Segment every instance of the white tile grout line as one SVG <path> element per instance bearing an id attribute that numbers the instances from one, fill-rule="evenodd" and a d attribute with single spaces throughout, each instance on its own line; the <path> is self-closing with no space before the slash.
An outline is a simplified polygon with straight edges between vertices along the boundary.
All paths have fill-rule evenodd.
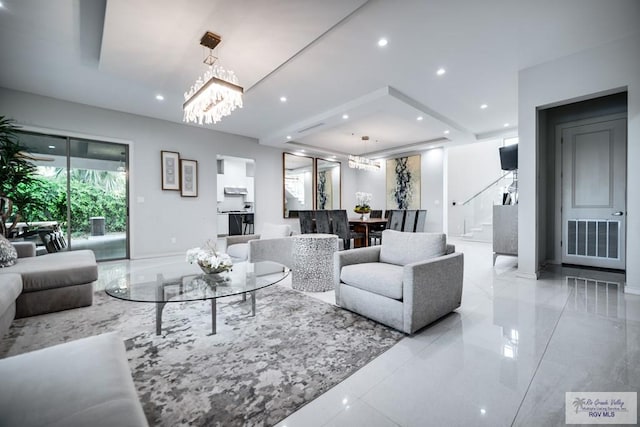
<path id="1" fill-rule="evenodd" d="M 546 344 L 543 352 L 539 360 L 535 370 L 531 378 L 520 403 L 517 409 L 513 419 L 511 425 L 513 427 L 524 402 L 532 384 L 537 374 L 541 364 L 545 356 L 551 341 L 555 334 L 557 327 L 565 312 L 571 293 L 569 292 L 566 297 L 565 303 L 560 313 Z"/>

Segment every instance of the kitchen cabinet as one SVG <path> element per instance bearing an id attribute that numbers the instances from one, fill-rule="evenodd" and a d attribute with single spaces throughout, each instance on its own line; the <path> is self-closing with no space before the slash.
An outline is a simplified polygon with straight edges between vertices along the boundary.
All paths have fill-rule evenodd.
<path id="1" fill-rule="evenodd" d="M 229 235 L 229 214 L 217 214 L 217 233 L 219 236 L 222 235 Z"/>

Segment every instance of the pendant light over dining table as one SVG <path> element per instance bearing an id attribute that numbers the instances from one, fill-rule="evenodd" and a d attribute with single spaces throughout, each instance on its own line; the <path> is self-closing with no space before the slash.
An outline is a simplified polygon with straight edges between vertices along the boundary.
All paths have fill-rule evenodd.
<path id="1" fill-rule="evenodd" d="M 221 41 L 221 37 L 211 32 L 206 32 L 200 41 L 201 45 L 209 49 L 209 53 L 203 62 L 209 66 L 208 70 L 200 77 L 196 81 L 184 95 L 185 101 L 183 105 L 184 114 L 183 121 L 201 124 L 213 124 L 220 121 L 224 117 L 230 115 L 237 107 L 242 108 L 243 104 L 242 100 L 243 88 L 239 86 L 237 77 L 233 71 L 225 69 L 215 62 L 219 59 L 213 55 L 213 51 Z"/>
<path id="2" fill-rule="evenodd" d="M 366 157 L 362 156 L 353 155 L 349 155 L 348 160 L 348 167 L 352 168 L 371 171 L 376 171 L 380 170 L 380 163 L 376 160 L 372 160 Z M 369 136 L 362 136 L 361 139 L 365 144 L 369 140 Z"/>

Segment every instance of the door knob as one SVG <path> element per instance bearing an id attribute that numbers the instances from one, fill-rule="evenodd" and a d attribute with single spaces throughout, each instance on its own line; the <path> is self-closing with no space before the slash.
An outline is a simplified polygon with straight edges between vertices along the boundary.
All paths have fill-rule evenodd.
<path id="1" fill-rule="evenodd" d="M 612 216 L 622 216 L 625 214 L 623 213 L 625 212 L 620 211 L 612 213 Z"/>

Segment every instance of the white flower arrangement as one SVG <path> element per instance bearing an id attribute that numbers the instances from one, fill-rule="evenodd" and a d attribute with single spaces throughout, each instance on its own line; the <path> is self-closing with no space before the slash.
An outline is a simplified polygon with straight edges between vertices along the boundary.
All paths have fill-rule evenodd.
<path id="1" fill-rule="evenodd" d="M 370 205 L 372 198 L 372 194 L 363 192 L 356 192 L 356 199 L 357 203 L 354 211 L 358 213 L 367 213 L 371 211 Z"/>
<path id="2" fill-rule="evenodd" d="M 186 261 L 192 264 L 196 263 L 207 273 L 218 273 L 231 270 L 233 264 L 229 254 L 218 252 L 216 246 L 209 239 L 203 248 L 200 247 L 189 249 L 186 254 Z"/>

